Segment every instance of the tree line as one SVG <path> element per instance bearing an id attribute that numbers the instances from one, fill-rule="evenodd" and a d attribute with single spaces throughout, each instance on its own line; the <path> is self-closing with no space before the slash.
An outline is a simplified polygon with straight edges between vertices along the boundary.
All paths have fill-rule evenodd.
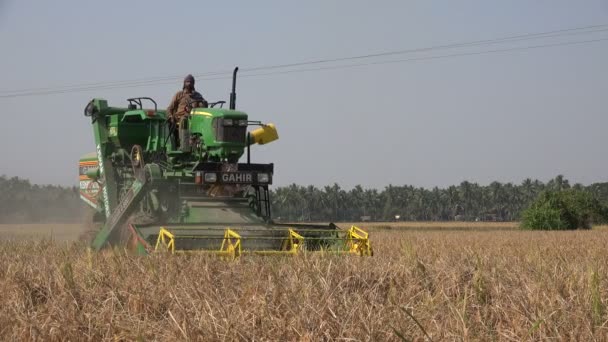
<path id="1" fill-rule="evenodd" d="M 445 188 L 436 187 L 429 189 L 407 185 L 399 186 L 390 185 L 381 190 L 366 188 L 358 185 L 348 191 L 337 184 L 323 187 L 292 185 L 274 188 L 271 201 L 273 217 L 285 221 L 359 221 L 363 220 L 384 221 L 402 220 L 417 221 L 448 221 L 453 220 L 510 221 L 519 220 L 522 212 L 544 191 L 558 191 L 572 188 L 588 192 L 603 203 L 608 203 L 608 183 L 597 183 L 586 186 L 579 184 L 571 185 L 567 179 L 560 175 L 545 183 L 538 180 L 526 179 L 520 184 L 494 182 L 484 186 L 472 182 L 464 181 L 459 184 Z M 79 197 L 78 187 L 68 187 L 32 184 L 27 180 L 15 177 L 0 176 L 0 223 L 49 222 L 82 222 L 85 206 Z"/>
<path id="2" fill-rule="evenodd" d="M 16 177 L 8 178 L 5 176 L 0 176 L 0 223 L 60 223 L 81 222 L 83 213 L 84 206 L 80 200 L 77 187 L 66 187 L 51 185 L 40 185 L 32 184 L 27 180 Z"/>
<path id="3" fill-rule="evenodd" d="M 520 184 L 494 182 L 485 186 L 465 180 L 458 185 L 441 188 L 436 187 L 429 189 L 407 185 L 399 186 L 389 185 L 382 190 L 372 189 L 365 189 L 359 185 L 349 190 L 342 189 L 338 184 L 323 187 L 291 185 L 277 188 L 273 191 L 272 201 L 273 217 L 288 221 L 359 221 L 363 220 L 382 221 L 404 220 L 411 221 L 449 221 L 453 220 L 474 221 L 519 221 L 522 212 L 544 191 L 558 191 L 572 188 L 587 191 L 604 203 L 608 202 L 608 183 L 597 183 L 586 186 L 577 183 L 573 185 L 561 175 L 545 183 L 538 180 L 526 179 Z"/>

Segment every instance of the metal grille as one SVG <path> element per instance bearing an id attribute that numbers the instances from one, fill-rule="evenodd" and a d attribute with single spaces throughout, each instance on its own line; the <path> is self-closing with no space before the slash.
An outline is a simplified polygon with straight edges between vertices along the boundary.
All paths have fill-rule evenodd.
<path id="1" fill-rule="evenodd" d="M 246 143 L 246 133 L 247 127 L 237 126 L 223 126 L 223 120 L 215 120 L 214 125 L 216 136 L 216 140 L 218 141 L 236 143 Z"/>
<path id="2" fill-rule="evenodd" d="M 223 126 L 223 137 L 221 140 L 225 142 L 241 143 L 245 143 L 246 135 L 246 127 L 230 126 Z"/>

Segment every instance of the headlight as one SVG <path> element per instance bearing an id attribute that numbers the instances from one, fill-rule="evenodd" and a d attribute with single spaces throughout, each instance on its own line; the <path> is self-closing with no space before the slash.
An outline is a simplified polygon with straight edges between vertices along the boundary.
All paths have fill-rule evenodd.
<path id="1" fill-rule="evenodd" d="M 215 173 L 205 173 L 204 176 L 204 182 L 207 183 L 215 183 L 217 180 L 217 174 Z"/>
<path id="2" fill-rule="evenodd" d="M 239 120 L 238 123 L 239 126 L 243 127 L 248 125 L 248 121 L 244 119 L 243 120 Z"/>
<path id="3" fill-rule="evenodd" d="M 231 119 L 224 119 L 223 121 L 223 125 L 226 126 L 232 126 L 233 124 L 233 120 Z"/>
<path id="4" fill-rule="evenodd" d="M 257 177 L 258 183 L 268 183 L 270 178 L 268 173 L 258 173 Z"/>

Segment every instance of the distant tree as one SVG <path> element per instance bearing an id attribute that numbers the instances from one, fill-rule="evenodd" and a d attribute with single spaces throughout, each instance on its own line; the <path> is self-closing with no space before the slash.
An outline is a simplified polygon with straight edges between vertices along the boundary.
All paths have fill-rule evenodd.
<path id="1" fill-rule="evenodd" d="M 570 187 L 569 180 L 565 179 L 563 175 L 558 175 L 547 183 L 547 188 L 552 191 L 561 191 L 567 189 L 571 188 Z"/>
<path id="2" fill-rule="evenodd" d="M 0 176 L 0 223 L 27 223 L 50 222 L 60 222 L 64 223 L 75 222 L 80 222 L 84 214 L 84 203 L 80 200 L 77 187 L 65 187 L 49 185 L 33 185 L 27 180 L 16 177 L 8 178 L 5 176 Z"/>
<path id="3" fill-rule="evenodd" d="M 542 230 L 590 229 L 592 223 L 604 223 L 608 218 L 608 210 L 590 193 L 585 191 L 572 189 L 557 191 L 548 191 L 541 194 L 522 214 L 522 218 L 521 227 L 525 229 Z"/>

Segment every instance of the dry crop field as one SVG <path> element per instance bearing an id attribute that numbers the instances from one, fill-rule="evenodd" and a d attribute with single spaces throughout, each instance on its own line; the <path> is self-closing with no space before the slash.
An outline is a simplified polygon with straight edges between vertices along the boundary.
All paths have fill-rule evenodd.
<path id="1" fill-rule="evenodd" d="M 607 340 L 608 231 L 542 232 L 517 231 L 514 224 L 399 223 L 395 224 L 369 224 L 375 256 L 366 258 L 305 253 L 295 257 L 265 257 L 245 256 L 233 262 L 202 255 L 186 256 L 155 255 L 140 258 L 115 249 L 96 254 L 75 243 L 5 239 L 8 227 L 2 228 L 3 240 L 0 244 L 0 340 L 222 340 L 294 341 L 347 340 L 379 341 L 388 340 L 496 340 L 513 341 L 546 339 L 573 340 Z"/>

